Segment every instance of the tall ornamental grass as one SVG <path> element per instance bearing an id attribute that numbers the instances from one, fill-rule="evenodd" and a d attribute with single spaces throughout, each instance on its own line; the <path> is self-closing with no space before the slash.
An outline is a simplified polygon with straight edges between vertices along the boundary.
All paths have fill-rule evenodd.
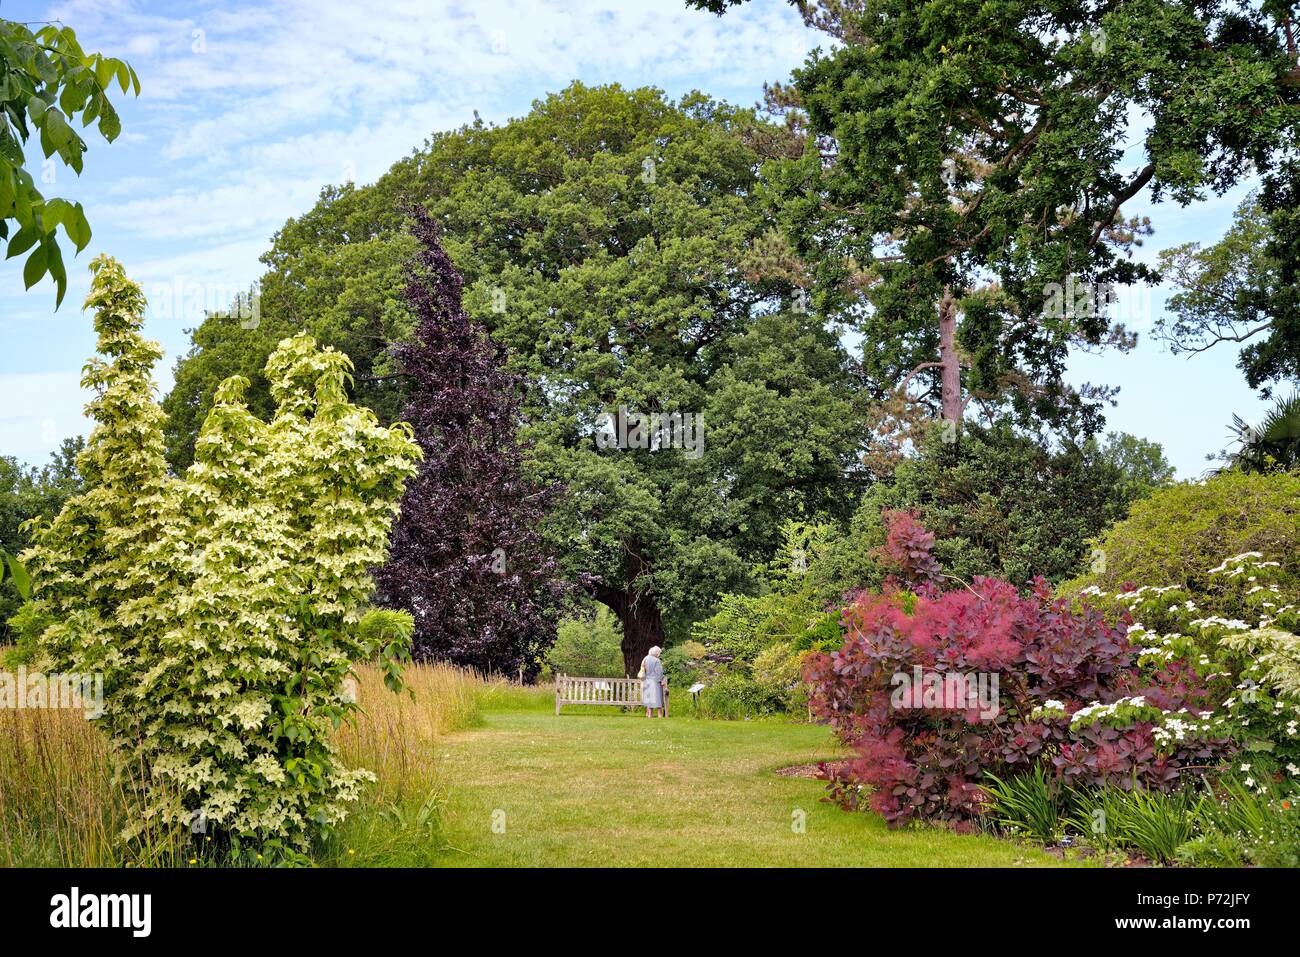
<path id="1" fill-rule="evenodd" d="M 142 796 L 131 783 L 135 775 L 113 775 L 113 751 L 102 732 L 78 710 L 0 709 L 0 866 L 116 867 L 121 866 L 219 866 L 229 862 L 221 849 L 201 835 L 161 827 L 125 844 L 119 834 L 138 822 Z M 405 668 L 405 684 L 410 693 L 392 694 L 384 684 L 384 671 L 373 665 L 357 666 L 355 722 L 339 725 L 332 742 L 346 764 L 373 769 L 377 780 L 365 786 L 353 812 L 334 836 L 314 846 L 310 861 L 323 865 L 393 865 L 426 863 L 445 847 L 439 836 L 441 807 L 446 788 L 440 769 L 438 742 L 445 735 L 474 725 L 482 707 L 496 692 L 474 673 L 444 665 L 415 665 Z"/>

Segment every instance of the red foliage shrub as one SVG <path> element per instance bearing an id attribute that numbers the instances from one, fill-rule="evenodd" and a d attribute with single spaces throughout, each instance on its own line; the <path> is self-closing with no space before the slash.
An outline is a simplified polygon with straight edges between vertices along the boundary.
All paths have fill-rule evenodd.
<path id="1" fill-rule="evenodd" d="M 1088 607 L 1074 613 L 1064 600 L 1053 600 L 1041 578 L 1026 597 L 1005 581 L 981 578 L 941 593 L 942 574 L 928 551 L 933 539 L 908 512 L 887 514 L 890 529 L 885 549 L 903 578 L 880 595 L 863 594 L 843 612 L 844 644 L 838 652 L 810 657 L 804 676 L 813 687 L 812 708 L 858 756 L 832 771 L 832 791 L 841 802 L 855 806 L 865 785 L 871 789 L 870 805 L 892 823 L 917 818 L 945 820 L 966 828 L 979 813 L 986 795 L 979 783 L 987 771 L 1002 775 L 1036 762 L 1047 762 L 1058 777 L 1073 781 L 1167 788 L 1187 765 L 1202 765 L 1213 757 L 1214 745 L 1190 743 L 1162 755 L 1155 747 L 1152 723 L 1140 721 L 1120 730 L 1097 722 L 1071 731 L 1069 714 L 1088 704 L 1143 693 L 1154 706 L 1169 710 L 1199 704 L 1199 692 L 1189 670 L 1173 668 L 1157 688 L 1134 688 L 1133 652 L 1124 633 Z M 1049 701 L 1061 702 L 1067 717 L 1030 717 Z M 937 690 L 943 680 L 970 693 L 958 700 Z M 928 701 L 917 677 L 933 692 Z"/>
<path id="2" fill-rule="evenodd" d="M 897 572 L 886 581 L 887 587 L 902 581 L 916 594 L 930 595 L 937 594 L 943 582 L 941 568 L 932 554 L 935 536 L 923 526 L 915 512 L 908 510 L 887 510 L 881 513 L 887 528 L 886 542 L 880 551 L 887 564 L 892 565 Z"/>

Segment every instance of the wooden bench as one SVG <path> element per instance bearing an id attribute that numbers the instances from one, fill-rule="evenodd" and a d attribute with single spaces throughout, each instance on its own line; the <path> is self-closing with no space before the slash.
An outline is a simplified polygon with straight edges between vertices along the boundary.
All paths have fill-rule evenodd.
<path id="1" fill-rule="evenodd" d="M 642 680 L 637 678 L 596 678 L 559 675 L 556 679 L 556 697 L 555 712 L 558 717 L 562 704 L 608 705 L 623 707 L 640 707 Z"/>

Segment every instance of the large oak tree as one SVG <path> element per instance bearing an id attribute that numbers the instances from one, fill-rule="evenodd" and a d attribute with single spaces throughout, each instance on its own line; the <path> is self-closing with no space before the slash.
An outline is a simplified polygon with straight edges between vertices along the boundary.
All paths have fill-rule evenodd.
<path id="1" fill-rule="evenodd" d="M 214 316 L 195 335 L 196 348 L 181 362 L 167 408 L 199 415 L 219 378 L 238 371 L 253 380 L 249 402 L 258 403 L 257 357 L 288 331 L 301 328 L 349 353 L 357 365 L 357 399 L 393 417 L 407 397 L 389 345 L 410 339 L 413 321 L 402 299 L 402 264 L 413 250 L 400 210 L 409 202 L 423 205 L 441 227 L 444 246 L 465 279 L 465 310 L 509 350 L 511 368 L 527 382 L 522 406 L 533 477 L 568 489 L 552 516 L 555 540 L 571 580 L 583 582 L 623 623 L 625 666 L 634 673 L 644 652 L 712 605 L 721 590 L 745 587 L 750 563 L 770 557 L 786 518 L 846 515 L 862 429 L 852 365 L 826 315 L 807 309 L 772 237 L 774 222 L 758 194 L 760 157 L 752 142 L 772 132 L 750 113 L 695 94 L 673 103 L 656 90 L 576 85 L 535 103 L 530 114 L 497 127 L 479 123 L 436 136 L 370 187 L 327 189 L 315 209 L 285 225 L 265 258 L 259 328 Z M 598 449 L 594 437 L 600 417 L 619 409 L 704 414 L 704 452 L 696 459 L 679 449 Z M 186 462 L 191 437 L 182 429 L 170 436 L 173 462 Z"/>

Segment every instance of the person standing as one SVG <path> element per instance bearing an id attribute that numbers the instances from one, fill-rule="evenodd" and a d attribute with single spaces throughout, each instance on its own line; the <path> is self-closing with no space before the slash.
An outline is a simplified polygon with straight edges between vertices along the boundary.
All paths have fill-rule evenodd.
<path id="1" fill-rule="evenodd" d="M 654 646 L 649 651 L 642 663 L 640 673 L 642 680 L 641 698 L 648 719 L 654 711 L 656 717 L 665 717 L 665 689 L 666 681 L 660 656 L 663 650 L 658 646 Z"/>

